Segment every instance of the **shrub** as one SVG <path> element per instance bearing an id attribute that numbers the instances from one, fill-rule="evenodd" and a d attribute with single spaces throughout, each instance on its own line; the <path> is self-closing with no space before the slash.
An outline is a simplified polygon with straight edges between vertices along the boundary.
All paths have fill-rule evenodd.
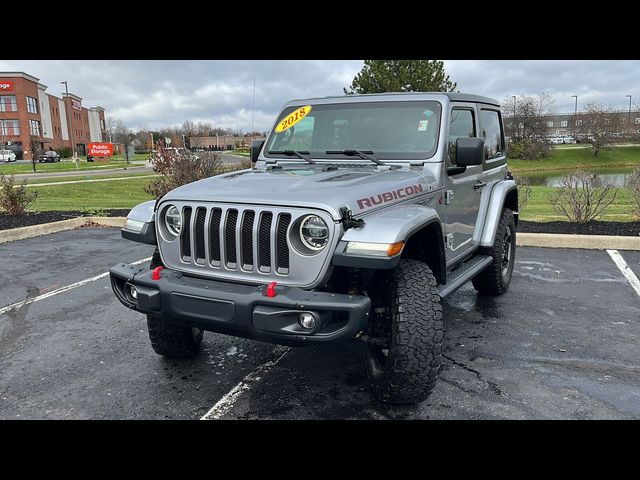
<path id="1" fill-rule="evenodd" d="M 526 208 L 532 193 L 532 189 L 527 179 L 516 174 L 512 173 L 513 177 L 515 181 L 518 186 L 518 202 L 520 211 Z"/>
<path id="2" fill-rule="evenodd" d="M 509 150 L 508 154 L 510 158 L 513 158 L 529 160 L 535 160 L 549 156 L 550 148 L 547 143 L 541 141 L 537 141 L 528 138 L 524 138 L 516 141 L 512 141 L 509 146 Z"/>
<path id="3" fill-rule="evenodd" d="M 62 147 L 64 148 L 59 148 L 54 150 L 59 154 L 61 158 L 68 158 L 72 156 L 71 148 L 67 147 Z"/>
<path id="4" fill-rule="evenodd" d="M 634 214 L 638 217 L 640 217 L 640 167 L 636 167 L 632 173 L 628 176 L 626 183 L 626 187 L 631 191 L 631 195 L 634 205 Z"/>
<path id="5" fill-rule="evenodd" d="M 16 215 L 24 213 L 29 205 L 34 201 L 37 196 L 37 192 L 28 190 L 26 186 L 27 183 L 25 179 L 19 186 L 15 186 L 15 176 L 11 174 L 10 178 L 0 173 L 0 207 L 6 212 L 11 215 Z"/>
<path id="6" fill-rule="evenodd" d="M 147 193 L 159 197 L 180 186 L 226 172 L 218 152 L 199 152 L 195 154 L 188 151 L 172 150 L 159 146 L 150 159 L 155 171 L 162 176 L 152 182 L 144 189 Z"/>
<path id="7" fill-rule="evenodd" d="M 563 177 L 560 187 L 555 188 L 548 198 L 555 212 L 568 218 L 571 222 L 580 223 L 585 223 L 600 217 L 615 199 L 616 194 L 611 185 L 603 185 L 600 179 L 593 173 L 582 170 L 577 170 Z"/>

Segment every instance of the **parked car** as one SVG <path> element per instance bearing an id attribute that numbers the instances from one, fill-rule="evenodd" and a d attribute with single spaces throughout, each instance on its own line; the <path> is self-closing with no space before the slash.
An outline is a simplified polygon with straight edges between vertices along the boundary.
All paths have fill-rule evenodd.
<path id="1" fill-rule="evenodd" d="M 5 145 L 5 146 L 1 148 L 4 150 L 8 150 L 14 153 L 16 158 L 16 160 L 21 160 L 25 157 L 23 157 L 23 153 L 22 146 L 19 144 L 12 144 L 10 145 Z"/>
<path id="2" fill-rule="evenodd" d="M 433 389 L 440 369 L 443 333 L 441 301 L 469 281 L 481 295 L 502 295 L 509 286 L 515 262 L 518 197 L 517 185 L 508 171 L 499 102 L 485 97 L 458 93 L 404 93 L 297 100 L 285 105 L 267 140 L 254 141 L 250 154 L 252 169 L 215 176 L 183 186 L 130 210 L 122 237 L 156 247 L 149 267 L 119 263 L 110 269 L 111 286 L 118 300 L 131 310 L 146 314 L 151 347 L 160 355 L 170 357 L 194 357 L 200 349 L 204 330 L 288 345 L 325 345 L 347 339 L 364 343 L 364 366 L 374 396 L 385 402 L 404 404 L 425 400 Z M 504 301 L 518 301 L 516 292 Z M 307 152 L 292 146 L 308 145 Z M 449 301 L 453 308 L 461 297 Z"/>
<path id="3" fill-rule="evenodd" d="M 563 144 L 573 144 L 577 143 L 575 138 L 574 137 L 570 135 L 565 135 L 567 136 L 562 136 L 561 139 Z"/>
<path id="4" fill-rule="evenodd" d="M 38 160 L 41 164 L 43 162 L 47 163 L 58 162 L 60 161 L 60 155 L 56 152 L 51 150 L 45 152 L 39 156 Z"/>
<path id="5" fill-rule="evenodd" d="M 15 162 L 16 160 L 16 155 L 13 151 L 9 150 L 0 150 L 0 160 L 4 161 L 5 162 Z"/>

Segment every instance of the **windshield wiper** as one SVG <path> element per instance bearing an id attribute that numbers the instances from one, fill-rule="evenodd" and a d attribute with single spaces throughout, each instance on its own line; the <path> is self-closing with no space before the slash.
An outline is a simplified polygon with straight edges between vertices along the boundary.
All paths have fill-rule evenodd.
<path id="1" fill-rule="evenodd" d="M 269 154 L 280 154 L 288 156 L 296 156 L 306 161 L 311 164 L 317 163 L 308 156 L 310 152 L 306 151 L 305 151 L 283 150 L 285 151 L 268 151 Z"/>
<path id="2" fill-rule="evenodd" d="M 373 151 L 346 150 L 345 150 L 339 150 L 335 151 L 326 151 L 325 153 L 329 155 L 334 154 L 340 154 L 348 156 L 359 156 L 360 158 L 367 159 L 373 162 L 378 165 L 385 165 L 385 163 L 379 160 L 373 156 Z"/>

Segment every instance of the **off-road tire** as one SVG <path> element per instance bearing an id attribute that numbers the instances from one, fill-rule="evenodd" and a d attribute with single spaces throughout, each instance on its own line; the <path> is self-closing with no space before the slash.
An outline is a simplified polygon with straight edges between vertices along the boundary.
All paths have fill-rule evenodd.
<path id="1" fill-rule="evenodd" d="M 387 356 L 381 357 L 384 351 L 379 347 L 366 343 L 364 349 L 368 380 L 373 393 L 380 401 L 396 404 L 411 404 L 425 400 L 431 393 L 436 383 L 441 360 L 442 336 L 442 309 L 436 279 L 428 266 L 424 263 L 416 260 L 402 259 L 378 290 L 389 314 L 390 343 Z M 380 297 L 374 303 L 380 304 Z"/>
<path id="2" fill-rule="evenodd" d="M 485 250 L 481 253 L 487 254 L 493 257 L 492 263 L 472 279 L 473 286 L 480 294 L 500 295 L 506 292 L 510 283 L 512 276 L 515 258 L 516 246 L 516 230 L 515 221 L 513 213 L 510 209 L 504 209 L 496 234 L 493 246 Z M 507 243 L 511 244 L 508 254 L 508 266 L 504 272 Z"/>
<path id="3" fill-rule="evenodd" d="M 149 336 L 153 350 L 159 355 L 170 358 L 186 358 L 196 356 L 199 352 L 204 333 L 201 329 L 176 325 L 167 322 L 161 317 L 147 314 L 147 323 Z"/>

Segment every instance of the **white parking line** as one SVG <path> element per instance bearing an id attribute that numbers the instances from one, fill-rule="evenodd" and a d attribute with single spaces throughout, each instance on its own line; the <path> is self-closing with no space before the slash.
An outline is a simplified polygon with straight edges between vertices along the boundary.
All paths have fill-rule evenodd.
<path id="1" fill-rule="evenodd" d="M 3 314 L 9 311 L 22 307 L 22 306 L 36 302 L 82 286 L 88 283 L 99 280 L 109 275 L 109 272 L 105 272 L 96 276 L 65 286 L 59 288 L 40 295 L 23 300 L 0 308 L 0 314 Z M 149 257 L 130 263 L 131 265 L 135 265 L 150 261 L 152 257 Z"/>
<path id="2" fill-rule="evenodd" d="M 219 419 L 231 409 L 242 393 L 250 389 L 257 382 L 262 378 L 261 375 L 266 373 L 274 366 L 290 351 L 290 347 L 286 347 L 278 357 L 265 363 L 260 365 L 247 375 L 232 389 L 219 400 L 200 420 Z"/>
<path id="3" fill-rule="evenodd" d="M 635 274 L 627 264 L 624 259 L 617 250 L 607 250 L 607 252 L 615 263 L 622 273 L 627 279 L 638 295 L 640 296 L 640 281 Z"/>

